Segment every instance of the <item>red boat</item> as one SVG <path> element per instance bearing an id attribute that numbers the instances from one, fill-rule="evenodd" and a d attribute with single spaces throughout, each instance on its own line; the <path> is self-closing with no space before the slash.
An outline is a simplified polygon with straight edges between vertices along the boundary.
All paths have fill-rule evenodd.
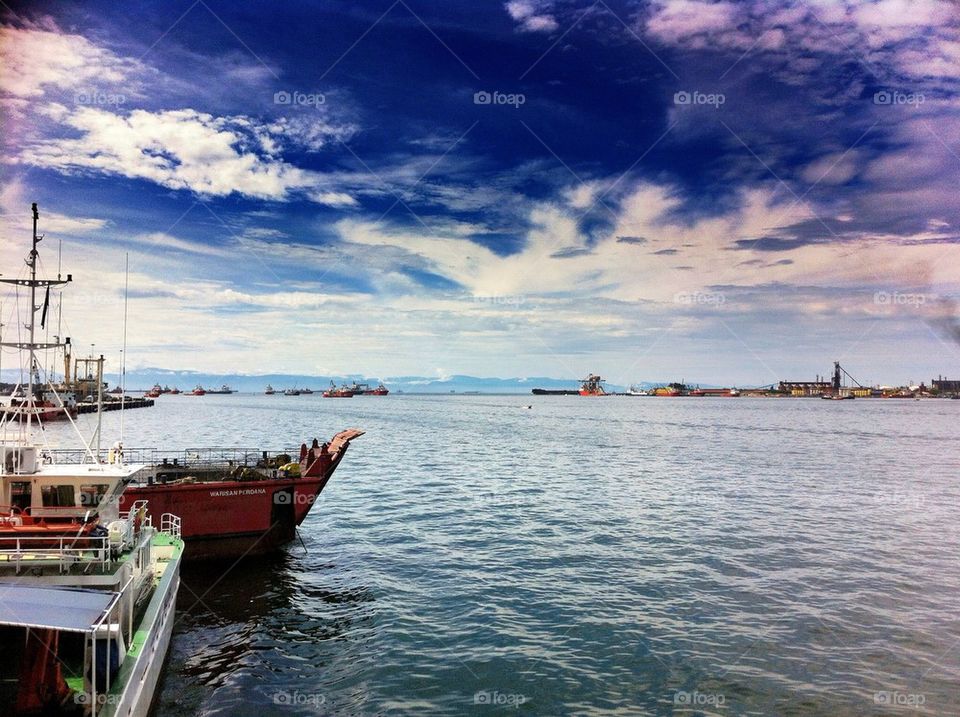
<path id="1" fill-rule="evenodd" d="M 351 398 L 354 396 L 354 392 L 350 389 L 344 386 L 344 387 L 337 388 L 332 381 L 330 388 L 322 393 L 322 397 L 327 398 Z"/>
<path id="2" fill-rule="evenodd" d="M 315 439 L 312 448 L 301 445 L 299 461 L 290 461 L 291 456 L 280 454 L 270 457 L 265 453 L 250 451 L 242 455 L 222 453 L 212 457 L 198 451 L 179 454 L 183 461 L 166 459 L 154 464 L 148 484 L 129 485 L 120 499 L 121 510 L 125 510 L 137 500 L 147 500 L 150 513 L 160 514 L 177 510 L 182 522 L 182 535 L 186 542 L 185 557 L 189 559 L 236 558 L 267 553 L 294 539 L 296 529 L 305 518 L 342 459 L 351 441 L 364 433 L 356 428 L 339 432 L 328 444 L 319 445 Z"/>
<path id="3" fill-rule="evenodd" d="M 195 389 L 187 395 L 201 396 L 206 395 L 207 391 L 201 387 L 203 386 L 197 385 Z"/>

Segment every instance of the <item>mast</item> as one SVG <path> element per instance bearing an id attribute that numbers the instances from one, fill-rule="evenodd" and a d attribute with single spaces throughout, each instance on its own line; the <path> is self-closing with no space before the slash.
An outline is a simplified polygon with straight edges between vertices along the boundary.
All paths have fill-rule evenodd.
<path id="1" fill-rule="evenodd" d="M 28 356 L 28 380 L 25 404 L 17 408 L 18 413 L 26 413 L 25 435 L 29 435 L 36 410 L 35 388 L 40 384 L 39 374 L 36 363 L 36 350 L 56 349 L 62 346 L 58 336 L 56 342 L 37 343 L 36 338 L 36 313 L 42 307 L 37 305 L 37 289 L 63 285 L 72 281 L 72 275 L 68 273 L 65 279 L 59 277 L 55 280 L 37 279 L 38 244 L 44 237 L 38 234 L 39 211 L 36 202 L 31 207 L 33 223 L 31 252 L 25 262 L 30 271 L 30 279 L 0 278 L 0 283 L 28 287 L 30 295 L 28 322 L 24 326 L 27 330 L 27 342 L 12 341 L 8 342 L 0 342 L 0 346 L 22 350 L 26 349 Z M 20 420 L 20 425 L 24 428 L 24 421 Z M 20 410 L 25 407 L 25 411 Z"/>

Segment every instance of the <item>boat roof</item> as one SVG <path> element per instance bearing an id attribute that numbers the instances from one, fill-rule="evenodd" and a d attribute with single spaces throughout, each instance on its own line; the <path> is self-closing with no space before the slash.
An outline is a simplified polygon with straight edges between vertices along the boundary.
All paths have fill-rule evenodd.
<path id="1" fill-rule="evenodd" d="M 80 463 L 68 463 L 60 464 L 52 463 L 37 465 L 37 471 L 31 475 L 38 477 L 82 477 L 114 479 L 125 479 L 133 477 L 146 467 L 140 464 Z"/>
<path id="2" fill-rule="evenodd" d="M 0 585 L 0 625 L 5 625 L 86 633 L 94 629 L 108 614 L 121 595 L 117 592 L 51 587 L 39 587 L 15 584 Z"/>

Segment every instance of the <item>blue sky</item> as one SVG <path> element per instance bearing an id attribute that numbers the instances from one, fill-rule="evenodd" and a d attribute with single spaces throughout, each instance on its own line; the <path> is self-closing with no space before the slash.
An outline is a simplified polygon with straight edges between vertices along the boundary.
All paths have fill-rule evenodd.
<path id="1" fill-rule="evenodd" d="M 64 298 L 62 331 L 115 357 L 120 347 L 125 255 L 131 260 L 129 359 L 132 364 L 210 371 L 576 377 L 595 370 L 620 383 L 659 377 L 748 385 L 826 373 L 838 358 L 863 382 L 897 382 L 957 373 L 960 209 L 960 11 L 944 2 L 708 2 L 704 0 L 641 2 L 337 2 L 264 5 L 203 0 L 165 3 L 12 3 L 2 12 L 0 99 L 3 115 L 0 272 L 21 272 L 32 200 L 42 206 L 48 268 L 55 268 L 54 239 L 63 239 L 63 261 L 77 281 Z"/>

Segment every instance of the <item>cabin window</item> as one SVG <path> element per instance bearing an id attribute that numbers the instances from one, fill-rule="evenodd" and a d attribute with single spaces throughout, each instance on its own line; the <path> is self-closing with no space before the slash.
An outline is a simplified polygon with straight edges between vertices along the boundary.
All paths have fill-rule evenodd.
<path id="1" fill-rule="evenodd" d="M 109 484 L 92 484 L 90 485 L 83 485 L 80 487 L 81 497 L 81 506 L 89 508 L 96 508 L 101 502 L 108 491 Z"/>
<path id="2" fill-rule="evenodd" d="M 44 507 L 75 507 L 74 485 L 45 485 L 41 487 L 42 497 L 42 503 Z"/>
<path id="3" fill-rule="evenodd" d="M 15 481 L 11 483 L 11 506 L 20 508 L 21 510 L 25 510 L 31 506 L 31 486 L 30 482 L 24 481 Z"/>

